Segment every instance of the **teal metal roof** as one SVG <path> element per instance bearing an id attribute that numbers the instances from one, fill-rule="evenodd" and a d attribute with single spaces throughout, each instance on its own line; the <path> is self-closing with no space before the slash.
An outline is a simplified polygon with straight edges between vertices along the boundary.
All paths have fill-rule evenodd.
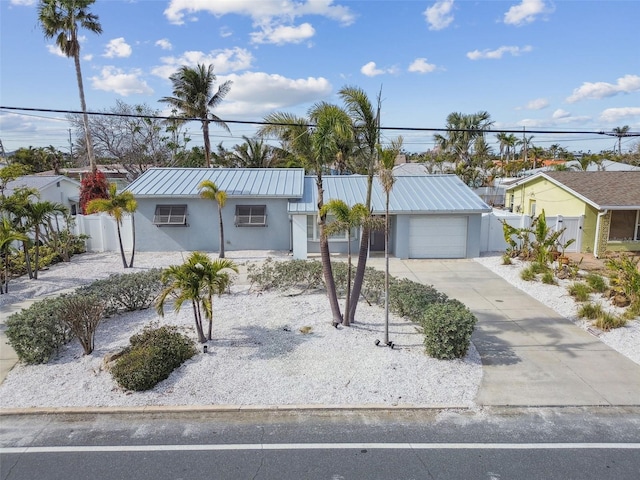
<path id="1" fill-rule="evenodd" d="M 455 175 L 409 175 L 407 176 L 397 176 L 390 195 L 390 213 L 394 214 L 487 213 L 492 209 L 476 194 Z M 341 199 L 351 206 L 357 203 L 366 203 L 367 176 L 323 176 L 324 203 L 332 199 Z M 313 214 L 317 212 L 317 192 L 315 177 L 307 176 L 304 180 L 304 196 L 298 200 L 289 200 L 288 209 L 290 214 Z M 384 214 L 386 197 L 378 179 L 374 178 L 372 197 L 373 214 Z"/>
<path id="2" fill-rule="evenodd" d="M 204 180 L 209 180 L 215 183 L 218 188 L 226 192 L 228 197 L 266 197 L 299 198 L 303 196 L 304 174 L 304 169 L 252 169 L 230 168 L 153 168 L 148 170 L 126 188 L 137 197 L 199 197 L 198 185 Z"/>

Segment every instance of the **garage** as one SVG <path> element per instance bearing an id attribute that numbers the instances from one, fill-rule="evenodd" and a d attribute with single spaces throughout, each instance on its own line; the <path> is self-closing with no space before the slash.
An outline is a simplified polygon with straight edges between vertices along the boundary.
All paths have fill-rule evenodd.
<path id="1" fill-rule="evenodd" d="M 427 216 L 422 216 L 411 216 L 409 224 L 409 258 L 465 258 L 467 254 L 467 236 L 468 216 L 431 215 Z"/>

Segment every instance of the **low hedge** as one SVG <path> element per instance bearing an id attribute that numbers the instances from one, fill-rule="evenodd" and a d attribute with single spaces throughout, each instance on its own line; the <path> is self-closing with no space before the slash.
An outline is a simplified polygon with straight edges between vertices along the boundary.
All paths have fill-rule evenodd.
<path id="1" fill-rule="evenodd" d="M 438 359 L 448 359 L 461 358 L 465 356 L 470 345 L 471 338 L 477 319 L 465 305 L 456 300 L 448 300 L 441 303 L 433 303 L 426 308 L 423 314 L 421 323 L 425 337 L 424 343 L 427 354 Z"/>

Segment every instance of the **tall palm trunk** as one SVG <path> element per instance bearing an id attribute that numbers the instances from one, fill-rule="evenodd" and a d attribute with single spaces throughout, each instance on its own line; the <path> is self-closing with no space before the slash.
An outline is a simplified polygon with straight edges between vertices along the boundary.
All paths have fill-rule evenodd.
<path id="1" fill-rule="evenodd" d="M 320 238 L 320 251 L 322 264 L 323 274 L 333 318 L 333 324 L 337 325 L 343 322 L 338 300 L 335 282 L 333 275 L 329 249 L 328 239 L 325 233 L 326 216 L 319 216 Z M 324 193 L 323 188 L 322 176 L 319 172 L 316 178 L 316 182 L 318 197 L 318 211 L 320 212 L 324 203 L 323 198 Z"/>
<path id="2" fill-rule="evenodd" d="M 204 141 L 206 167 L 209 168 L 211 167 L 210 154 L 210 149 L 209 126 L 209 120 L 203 120 L 202 125 Z"/>
<path id="3" fill-rule="evenodd" d="M 81 68 L 80 64 L 79 53 L 73 55 L 75 66 L 80 99 L 83 118 L 83 123 L 87 153 L 91 170 L 94 175 L 97 171 L 97 167 L 94 155 L 91 132 L 90 132 L 83 84 Z"/>
<path id="4" fill-rule="evenodd" d="M 352 275 L 351 248 L 350 236 L 350 232 L 347 232 L 347 258 L 348 262 L 347 277 L 346 295 L 345 306 L 345 311 L 343 323 L 344 326 L 350 326 L 351 322 L 350 309 L 351 280 Z"/>
<path id="5" fill-rule="evenodd" d="M 219 221 L 220 243 L 219 254 L 219 258 L 225 258 L 224 236 L 223 224 L 222 209 L 222 208 L 219 202 L 218 205 Z"/>
<path id="6" fill-rule="evenodd" d="M 33 275 L 33 279 L 38 280 L 39 260 L 39 245 L 40 241 L 39 237 L 40 237 L 39 233 L 40 233 L 39 225 L 35 225 L 35 263 Z"/>
<path id="7" fill-rule="evenodd" d="M 120 250 L 122 262 L 125 269 L 128 268 L 123 245 L 121 233 L 120 222 L 116 221 L 117 232 Z"/>
<path id="8" fill-rule="evenodd" d="M 386 198 L 385 221 L 385 300 L 384 304 L 385 312 L 385 319 L 384 342 L 387 346 L 389 343 L 389 253 L 388 249 L 389 243 L 389 194 L 387 191 Z"/>
<path id="9" fill-rule="evenodd" d="M 132 250 L 131 257 L 129 265 L 129 268 L 133 268 L 134 264 L 135 251 L 136 245 L 136 239 L 135 218 L 135 214 L 133 211 L 131 214 L 132 236 Z"/>

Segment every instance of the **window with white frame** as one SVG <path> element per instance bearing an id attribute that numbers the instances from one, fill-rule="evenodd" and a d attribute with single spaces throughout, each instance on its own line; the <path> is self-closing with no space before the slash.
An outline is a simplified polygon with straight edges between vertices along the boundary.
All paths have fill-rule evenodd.
<path id="1" fill-rule="evenodd" d="M 635 241 L 640 240 L 640 210 L 612 210 L 609 237 L 609 241 Z"/>
<path id="2" fill-rule="evenodd" d="M 266 205 L 236 205 L 235 225 L 238 227 L 263 227 L 267 226 L 266 221 Z"/>
<path id="3" fill-rule="evenodd" d="M 186 220 L 187 216 L 187 205 L 159 205 L 156 206 L 153 222 L 155 226 L 186 226 L 187 224 Z"/>
<path id="4" fill-rule="evenodd" d="M 307 218 L 307 239 L 313 241 L 320 241 L 320 228 L 317 222 L 318 218 L 316 215 L 308 215 Z M 346 241 L 350 239 L 353 240 L 355 237 L 355 229 L 352 229 L 350 237 L 348 236 L 346 231 L 329 235 L 328 240 L 331 241 Z M 326 219 L 326 223 L 327 225 L 334 221 L 335 217 L 328 215 Z"/>

